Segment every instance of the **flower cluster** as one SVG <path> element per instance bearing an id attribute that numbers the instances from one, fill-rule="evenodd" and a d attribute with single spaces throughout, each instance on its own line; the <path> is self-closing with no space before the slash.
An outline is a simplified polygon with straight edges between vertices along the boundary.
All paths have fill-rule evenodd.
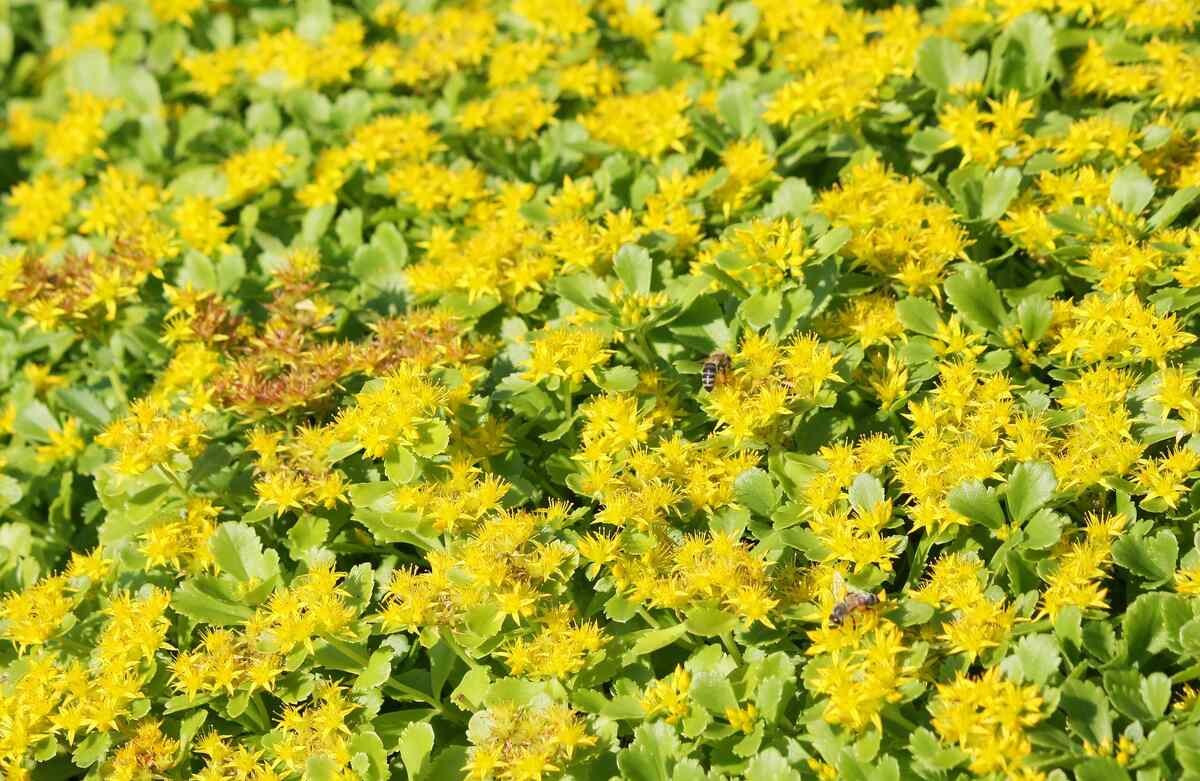
<path id="1" fill-rule="evenodd" d="M 1197 770 L 1200 561 L 1200 147 L 1200 7 L 1191 0 L 440 0 L 433 2 L 110 0 L 5 4 L 0 30 L 0 82 L 5 90 L 0 203 L 0 776 L 261 781 L 310 779 L 795 778 L 1179 779 Z"/>
<path id="2" fill-rule="evenodd" d="M 932 724 L 943 741 L 957 744 L 969 755 L 971 771 L 979 775 L 1001 772 L 1006 778 L 1027 779 L 1041 778 L 1041 774 L 1027 765 L 1026 760 L 1034 749 L 1025 731 L 1042 720 L 1041 706 L 1042 702 L 1036 687 L 1017 685 L 1000 677 L 999 669 L 993 668 L 976 680 L 962 675 L 953 681 L 939 686 L 937 697 L 931 706 Z"/>

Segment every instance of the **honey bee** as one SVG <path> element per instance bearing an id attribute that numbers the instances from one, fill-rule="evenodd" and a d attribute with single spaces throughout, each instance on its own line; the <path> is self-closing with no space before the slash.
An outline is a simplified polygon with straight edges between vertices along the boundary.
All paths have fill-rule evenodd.
<path id="1" fill-rule="evenodd" d="M 723 352 L 713 352 L 704 362 L 701 369 L 701 384 L 704 390 L 711 392 L 721 377 L 732 369 L 732 362 L 729 356 Z"/>
<path id="2" fill-rule="evenodd" d="M 880 600 L 876 595 L 847 586 L 841 574 L 835 571 L 833 578 L 833 590 L 834 596 L 838 601 L 830 613 L 830 624 L 834 626 L 840 626 L 847 617 L 861 610 L 865 610 L 878 604 Z"/>

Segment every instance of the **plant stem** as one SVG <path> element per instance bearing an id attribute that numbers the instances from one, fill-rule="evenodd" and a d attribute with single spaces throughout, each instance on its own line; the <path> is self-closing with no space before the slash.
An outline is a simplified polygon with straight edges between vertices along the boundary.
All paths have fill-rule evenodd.
<path id="1" fill-rule="evenodd" d="M 478 662 L 469 656 L 453 637 L 451 631 L 439 632 L 441 638 L 454 652 L 458 657 L 472 669 L 478 669 L 482 666 Z"/>
<path id="2" fill-rule="evenodd" d="M 255 692 L 249 699 L 250 710 L 253 711 L 253 716 L 257 724 L 265 730 L 269 730 L 271 726 L 271 719 L 268 711 L 264 703 L 260 692 Z"/>
<path id="3" fill-rule="evenodd" d="M 386 690 L 392 690 L 405 697 L 412 700 L 426 703 L 439 711 L 443 711 L 443 707 L 441 703 L 430 696 L 413 687 L 397 682 L 394 678 L 390 678 L 382 687 Z"/>
<path id="4" fill-rule="evenodd" d="M 910 732 L 917 730 L 917 725 L 912 722 L 905 717 L 897 710 L 893 708 L 888 708 L 883 711 L 883 715 L 885 719 L 892 721 L 898 724 Z"/>
<path id="5" fill-rule="evenodd" d="M 1200 664 L 1188 668 L 1172 676 L 1171 680 L 1172 684 L 1177 684 L 1193 680 L 1200 677 Z"/>
<path id="6" fill-rule="evenodd" d="M 720 637 L 727 651 L 734 660 L 740 666 L 743 662 L 742 655 L 735 642 L 730 631 L 726 630 L 721 632 Z"/>
<path id="7" fill-rule="evenodd" d="M 188 490 L 186 486 L 176 473 L 169 467 L 160 464 L 156 464 L 156 468 L 178 489 L 185 499 L 188 497 Z"/>
<path id="8" fill-rule="evenodd" d="M 638 613 L 652 628 L 657 629 L 661 628 L 661 626 L 655 618 L 643 607 L 639 606 L 637 609 Z"/>
<path id="9" fill-rule="evenodd" d="M 115 366 L 110 368 L 107 374 L 111 385 L 119 401 L 123 407 L 128 407 L 128 398 L 126 390 L 123 383 L 120 378 Z"/>
<path id="10" fill-rule="evenodd" d="M 932 539 L 927 532 L 922 537 L 916 549 L 913 562 L 907 580 L 906 588 L 912 588 L 923 574 L 927 558 L 932 545 Z"/>

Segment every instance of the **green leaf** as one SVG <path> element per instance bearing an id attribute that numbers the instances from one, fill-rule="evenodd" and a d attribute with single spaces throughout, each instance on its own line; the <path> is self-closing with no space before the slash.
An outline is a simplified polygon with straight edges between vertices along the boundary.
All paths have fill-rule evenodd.
<path id="1" fill-rule="evenodd" d="M 1200 774 L 1200 724 L 1178 730 L 1174 746 L 1174 752 L 1180 764 L 1185 770 L 1195 774 Z"/>
<path id="2" fill-rule="evenodd" d="M 853 507 L 860 512 L 864 512 L 883 502 L 885 498 L 884 488 L 879 480 L 871 474 L 861 473 L 854 478 L 848 491 L 848 497 Z"/>
<path id="3" fill-rule="evenodd" d="M 629 637 L 636 638 L 632 646 L 624 657 L 631 661 L 672 644 L 687 632 L 686 626 L 682 623 L 659 629 L 645 630 Z"/>
<path id="4" fill-rule="evenodd" d="M 301 238 L 304 243 L 311 246 L 317 245 L 332 221 L 336 208 L 334 204 L 325 204 L 308 209 L 302 223 Z"/>
<path id="5" fill-rule="evenodd" d="M 635 731 L 635 738 L 630 747 L 618 753 L 617 762 L 622 778 L 631 781 L 671 781 L 668 772 L 668 763 L 674 756 L 679 747 L 679 741 L 674 728 L 661 720 L 638 727 Z"/>
<path id="6" fill-rule="evenodd" d="M 1067 523 L 1067 518 L 1044 508 L 1033 515 L 1024 528 L 1024 540 L 1021 547 L 1036 550 L 1043 550 L 1049 548 L 1058 543 L 1061 538 L 1063 528 Z"/>
<path id="7" fill-rule="evenodd" d="M 559 277 L 555 285 L 558 295 L 579 307 L 598 312 L 606 312 L 609 304 L 609 291 L 603 282 L 595 276 L 585 272 L 572 275 Z"/>
<path id="8" fill-rule="evenodd" d="M 1146 738 L 1144 742 L 1138 746 L 1134 760 L 1129 766 L 1134 769 L 1140 768 L 1153 761 L 1175 742 L 1175 728 L 1171 723 L 1163 722 L 1157 725 Z"/>
<path id="9" fill-rule="evenodd" d="M 1076 735 L 1095 744 L 1112 739 L 1111 718 L 1108 701 L 1103 690 L 1092 683 L 1075 679 L 1069 679 L 1062 685 L 1059 707 L 1068 717 L 1068 727 Z"/>
<path id="10" fill-rule="evenodd" d="M 995 41 L 992 48 L 991 65 L 988 81 L 992 94 L 999 96 L 1016 89 L 1024 98 L 1039 93 L 1051 83 L 1052 72 L 1060 68 L 1056 61 L 1056 50 L 1053 27 L 1044 15 L 1033 13 L 1027 13 L 1008 25 L 1004 32 Z"/>
<path id="11" fill-rule="evenodd" d="M 1174 575 L 1179 549 L 1179 545 L 1175 536 L 1170 530 L 1162 529 L 1150 538 L 1131 533 L 1120 537 L 1112 545 L 1113 558 L 1119 565 L 1149 581 L 1149 585 L 1159 585 L 1171 579 Z"/>
<path id="12" fill-rule="evenodd" d="M 1117 653 L 1117 645 L 1116 634 L 1112 626 L 1106 622 L 1096 621 L 1086 621 L 1081 628 L 1081 647 L 1092 657 L 1103 662 L 1111 660 Z"/>
<path id="13" fill-rule="evenodd" d="M 759 683 L 754 695 L 754 702 L 762 719 L 769 723 L 778 722 L 796 689 L 796 665 L 785 652 L 775 652 L 763 660 Z"/>
<path id="14" fill-rule="evenodd" d="M 360 614 L 369 602 L 375 585 L 374 572 L 371 564 L 364 562 L 353 566 L 342 582 L 346 605 Z"/>
<path id="15" fill-rule="evenodd" d="M 71 387 L 56 390 L 55 397 L 66 409 L 85 423 L 98 429 L 107 427 L 112 419 L 112 415 L 108 408 L 95 393 L 81 387 Z"/>
<path id="16" fill-rule="evenodd" d="M 1016 656 L 1020 660 L 1025 679 L 1043 686 L 1058 668 L 1060 661 L 1060 652 L 1057 644 L 1052 636 L 1045 634 L 1036 634 L 1023 637 L 1018 643 L 1016 649 Z"/>
<path id="17" fill-rule="evenodd" d="M 401 733 L 398 748 L 404 767 L 410 779 L 416 779 L 419 775 L 422 767 L 432 751 L 434 744 L 434 733 L 432 728 L 429 724 L 421 722 L 411 724 Z"/>
<path id="18" fill-rule="evenodd" d="M 430 665 L 431 691 L 435 698 L 439 698 L 447 680 L 454 667 L 459 659 L 451 647 L 443 637 L 429 651 Z"/>
<path id="19" fill-rule="evenodd" d="M 34 400 L 19 408 L 13 424 L 13 432 L 25 438 L 40 442 L 49 442 L 49 432 L 59 432 L 61 428 L 55 418 L 46 405 L 39 401 Z"/>
<path id="20" fill-rule="evenodd" d="M 397 291 L 404 288 L 404 275 L 403 271 L 408 259 L 408 250 L 406 241 L 393 224 L 385 222 L 378 226 L 372 236 L 370 244 L 357 250 L 350 266 L 351 273 L 362 283 L 375 288 L 387 291 Z"/>
<path id="21" fill-rule="evenodd" d="M 363 215 L 361 210 L 357 207 L 340 212 L 335 224 L 335 231 L 340 245 L 346 250 L 357 251 L 362 244 Z"/>
<path id="22" fill-rule="evenodd" d="M 118 85 L 113 73 L 110 55 L 98 48 L 87 48 L 74 55 L 66 64 L 66 81 L 74 89 L 107 98 L 117 97 Z"/>
<path id="23" fill-rule="evenodd" d="M 1021 173 L 1014 168 L 1004 167 L 988 173 L 978 164 L 958 169 L 947 178 L 947 186 L 955 197 L 957 209 L 967 221 L 993 222 L 1003 216 L 1008 205 L 1016 197 L 1021 181 Z"/>
<path id="24" fill-rule="evenodd" d="M 649 251 L 642 247 L 632 244 L 625 244 L 617 252 L 614 261 L 614 269 L 628 292 L 639 294 L 650 293 L 653 267 Z"/>
<path id="25" fill-rule="evenodd" d="M 243 583 L 263 584 L 279 574 L 278 552 L 269 549 L 264 555 L 261 543 L 255 530 L 251 527 L 239 522 L 228 522 L 220 525 L 209 539 L 209 548 L 221 570 L 229 573 Z"/>
<path id="26" fill-rule="evenodd" d="M 335 781 L 338 775 L 338 766 L 332 759 L 324 755 L 309 756 L 305 764 L 304 781 Z"/>
<path id="27" fill-rule="evenodd" d="M 320 546 L 325 543 L 330 528 L 328 520 L 313 515 L 305 514 L 299 518 L 287 532 L 287 543 L 289 551 L 294 559 L 302 559 L 307 551 Z"/>
<path id="28" fill-rule="evenodd" d="M 1165 712 L 1170 702 L 1172 690 L 1171 678 L 1160 672 L 1154 672 L 1142 679 L 1139 689 L 1143 702 L 1151 716 L 1156 719 L 1161 718 Z"/>
<path id="29" fill-rule="evenodd" d="M 333 22 L 333 10 L 330 0 L 297 0 L 297 18 L 296 31 L 303 38 L 311 43 L 316 43 L 331 30 Z"/>
<path id="30" fill-rule="evenodd" d="M 1173 607 L 1171 602 L 1181 602 L 1181 597 L 1160 593 L 1141 594 L 1126 609 L 1122 619 L 1123 637 L 1125 645 L 1125 654 L 1127 659 L 1142 659 L 1148 654 L 1156 653 L 1165 647 L 1171 634 L 1171 623 L 1167 619 L 1166 612 Z M 1179 627 L 1175 627 L 1173 631 L 1178 632 Z M 1186 614 L 1190 619 L 1190 611 Z"/>
<path id="31" fill-rule="evenodd" d="M 1193 658 L 1200 658 L 1200 619 L 1191 619 L 1184 624 L 1180 629 L 1179 638 L 1181 650 Z"/>
<path id="32" fill-rule="evenodd" d="M 0 65 L 7 66 L 11 60 L 13 52 L 13 42 L 14 38 L 11 25 L 6 22 L 0 22 Z"/>
<path id="33" fill-rule="evenodd" d="M 462 703 L 466 703 L 472 709 L 476 709 L 483 705 L 492 683 L 490 675 L 484 667 L 477 667 L 468 670 L 458 685 L 450 694 L 450 700 L 462 707 Z"/>
<path id="34" fill-rule="evenodd" d="M 696 703 L 715 714 L 723 714 L 726 709 L 733 709 L 738 707 L 738 701 L 731 684 L 726 676 L 716 672 L 702 671 L 693 675 L 689 694 Z"/>
<path id="35" fill-rule="evenodd" d="M 1131 781 L 1127 770 L 1114 759 L 1106 757 L 1088 759 L 1075 768 L 1075 781 Z"/>
<path id="36" fill-rule="evenodd" d="M 910 752 L 919 766 L 933 773 L 938 773 L 953 768 L 967 760 L 967 755 L 961 750 L 954 746 L 947 747 L 942 745 L 935 734 L 926 728 L 920 727 L 910 732 L 908 746 Z"/>
<path id="37" fill-rule="evenodd" d="M 685 626 L 688 632 L 705 637 L 715 637 L 732 630 L 737 622 L 737 616 L 726 611 L 701 605 L 692 608 L 688 611 Z"/>
<path id="38" fill-rule="evenodd" d="M 764 210 L 764 214 L 770 219 L 781 217 L 799 217 L 807 211 L 813 202 L 814 196 L 811 188 L 803 179 L 788 177 L 783 180 L 775 190 L 770 205 Z"/>
<path id="39" fill-rule="evenodd" d="M 717 109 L 722 119 L 734 132 L 739 137 L 745 138 L 753 131 L 757 123 L 758 113 L 754 94 L 746 84 L 736 81 L 729 81 L 717 96 Z"/>
<path id="40" fill-rule="evenodd" d="M 107 753 L 112 744 L 112 740 L 108 732 L 101 732 L 91 734 L 81 740 L 72 753 L 72 760 L 75 765 L 80 768 L 90 767 L 102 759 Z"/>
<path id="41" fill-rule="evenodd" d="M 451 745 L 438 752 L 420 780 L 421 781 L 460 781 L 463 777 L 463 768 L 468 760 L 467 750 L 465 746 L 457 745 Z"/>
<path id="42" fill-rule="evenodd" d="M 742 472 L 736 479 L 734 483 L 734 495 L 738 502 L 748 509 L 757 514 L 768 518 L 777 506 L 780 500 L 780 494 L 779 490 L 766 472 L 755 467 Z"/>
<path id="43" fill-rule="evenodd" d="M 1164 227 L 1169 227 L 1179 214 L 1191 204 L 1200 194 L 1200 187 L 1190 186 L 1173 193 L 1147 221 L 1147 228 L 1152 232 Z"/>
<path id="44" fill-rule="evenodd" d="M 369 691 L 383 685 L 391 675 L 391 664 L 394 653 L 390 648 L 382 648 L 373 652 L 368 662 L 358 675 L 353 686 L 353 691 Z"/>
<path id="45" fill-rule="evenodd" d="M 600 372 L 599 386 L 610 392 L 617 393 L 627 393 L 636 389 L 640 381 L 637 371 L 631 367 L 625 366 L 616 366 Z"/>
<path id="46" fill-rule="evenodd" d="M 1135 670 L 1127 669 L 1104 670 L 1103 677 L 1104 687 L 1114 708 L 1128 718 L 1140 721 L 1148 721 L 1153 718 L 1143 699 L 1141 692 L 1142 677 Z"/>
<path id="47" fill-rule="evenodd" d="M 1007 316 L 1006 312 L 999 293 L 982 267 L 972 264 L 962 264 L 956 274 L 946 280 L 944 287 L 948 300 L 967 322 L 980 328 L 999 333 Z"/>
<path id="48" fill-rule="evenodd" d="M 743 301 L 739 308 L 738 312 L 743 321 L 756 330 L 764 328 L 774 322 L 781 310 L 783 302 L 782 290 L 777 289 L 762 291 Z"/>
<path id="49" fill-rule="evenodd" d="M 1155 186 L 1153 182 L 1137 164 L 1130 164 L 1120 170 L 1114 178 L 1111 187 L 1111 199 L 1124 211 L 1131 215 L 1139 215 L 1151 201 L 1155 193 Z"/>
<path id="50" fill-rule="evenodd" d="M 387 781 L 390 777 L 387 755 L 381 740 L 375 732 L 367 730 L 355 734 L 350 743 L 350 750 L 352 754 L 352 768 L 360 779 L 364 781 Z"/>
<path id="51" fill-rule="evenodd" d="M 1017 465 L 1010 476 L 1005 491 L 1005 502 L 1010 516 L 1014 522 L 1022 523 L 1051 499 L 1057 486 L 1057 482 L 1052 467 L 1042 462 L 1027 462 Z"/>
<path id="52" fill-rule="evenodd" d="M 981 205 L 978 219 L 982 221 L 994 222 L 1004 216 L 1008 206 L 1017 195 L 1020 188 L 1022 177 L 1020 170 L 1009 167 L 1002 167 L 984 176 L 983 183 Z"/>
<path id="53" fill-rule="evenodd" d="M 916 73 L 922 82 L 940 92 L 948 92 L 951 87 L 966 81 L 969 68 L 968 59 L 960 44 L 954 41 L 937 37 L 931 37 L 923 41 L 917 52 Z"/>
<path id="54" fill-rule="evenodd" d="M 1040 340 L 1046 333 L 1053 318 L 1053 307 L 1047 299 L 1037 296 L 1028 296 L 1020 301 L 1016 311 L 1018 323 L 1025 339 L 1031 341 Z"/>
<path id="55" fill-rule="evenodd" d="M 423 421 L 417 425 L 419 437 L 412 447 L 415 453 L 426 458 L 431 458 L 444 452 L 449 444 L 450 430 L 447 424 L 440 420 Z"/>
<path id="56" fill-rule="evenodd" d="M 198 732 L 207 720 L 209 713 L 206 709 L 201 708 L 182 720 L 180 726 L 179 741 L 182 746 L 186 747 L 190 744 L 192 739 Z"/>
<path id="57" fill-rule="evenodd" d="M 731 333 L 722 308 L 714 296 L 706 295 L 697 298 L 688 309 L 672 322 L 669 329 L 682 343 L 702 352 L 710 352 L 717 349 L 725 349 L 731 342 Z"/>
<path id="58" fill-rule="evenodd" d="M 24 493 L 21 483 L 11 476 L 0 474 L 0 512 L 9 508 L 18 503 L 24 497 Z"/>
<path id="59" fill-rule="evenodd" d="M 202 576 L 185 580 L 172 594 L 172 607 L 175 611 L 196 621 L 217 626 L 227 626 L 241 624 L 254 613 L 250 608 L 232 601 L 224 595 L 216 584 L 216 579 Z"/>
<path id="60" fill-rule="evenodd" d="M 993 490 L 984 486 L 981 481 L 964 481 L 953 488 L 947 496 L 947 502 L 951 509 L 975 522 L 996 530 L 1004 525 L 1004 515 Z"/>
<path id="61" fill-rule="evenodd" d="M 790 767 L 786 759 L 775 748 L 767 748 L 752 758 L 747 766 L 744 777 L 746 781 L 802 781 L 802 776 L 797 770 Z"/>
<path id="62" fill-rule="evenodd" d="M 933 336 L 937 334 L 942 322 L 937 306 L 927 299 L 910 297 L 899 300 L 896 305 L 897 316 L 907 330 L 927 336 Z"/>
<path id="63" fill-rule="evenodd" d="M 813 248 L 816 253 L 816 260 L 820 260 L 831 256 L 842 248 L 853 236 L 853 231 L 846 227 L 842 226 L 831 229 L 814 242 Z"/>

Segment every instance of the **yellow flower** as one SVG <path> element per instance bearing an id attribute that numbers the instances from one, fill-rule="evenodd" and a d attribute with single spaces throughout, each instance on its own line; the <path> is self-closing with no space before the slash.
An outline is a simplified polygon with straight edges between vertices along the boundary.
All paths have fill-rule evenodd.
<path id="1" fill-rule="evenodd" d="M 1200 595 L 1200 566 L 1194 565 L 1183 567 L 1175 573 L 1174 580 L 1174 588 L 1178 593 L 1190 595 Z"/>
<path id="2" fill-rule="evenodd" d="M 594 138 L 622 149 L 633 151 L 645 157 L 657 159 L 669 150 L 683 151 L 683 141 L 692 131 L 683 113 L 691 102 L 681 88 L 663 89 L 639 94 L 602 98 L 591 111 L 580 117 L 579 121 Z"/>
<path id="3" fill-rule="evenodd" d="M 577 386 L 585 377 L 595 381 L 595 370 L 607 362 L 613 351 L 606 349 L 608 339 L 598 331 L 587 329 L 565 328 L 551 328 L 539 332 L 533 340 L 531 357 L 527 361 L 528 366 L 525 377 L 532 382 L 539 382 L 553 377 L 557 377 Z"/>
<path id="4" fill-rule="evenodd" d="M 737 61 L 742 57 L 742 48 L 734 19 L 726 12 L 710 12 L 705 15 L 699 26 L 690 33 L 674 33 L 673 38 L 676 60 L 686 60 L 691 59 L 697 61 L 710 79 L 718 80 L 736 67 Z"/>
<path id="5" fill-rule="evenodd" d="M 212 255 L 227 248 L 226 241 L 233 231 L 232 227 L 223 226 L 224 216 L 211 199 L 202 195 L 191 195 L 184 198 L 181 204 L 171 212 L 171 217 L 179 229 L 180 238 L 193 249 L 205 255 Z"/>
<path id="6" fill-rule="evenodd" d="M 975 680 L 962 673 L 951 683 L 939 684 L 936 698 L 930 707 L 935 731 L 943 741 L 957 744 L 971 758 L 970 771 L 980 775 L 998 772 L 1008 776 L 1022 772 L 1025 759 L 1032 753 L 1032 745 L 1024 731 L 1040 722 L 1042 701 L 1038 688 L 1032 685 L 1023 687 L 1001 678 L 1000 667 L 991 667 Z"/>
<path id="7" fill-rule="evenodd" d="M 649 716 L 663 715 L 667 723 L 674 724 L 690 712 L 689 694 L 691 685 L 691 675 L 680 664 L 669 677 L 650 683 L 641 699 L 641 706 Z"/>
<path id="8" fill-rule="evenodd" d="M 177 22 L 185 27 L 191 27 L 193 22 L 192 14 L 204 8 L 207 0 L 150 0 L 150 7 L 156 18 L 163 22 Z"/>
<path id="9" fill-rule="evenodd" d="M 45 242 L 64 235 L 67 229 L 67 218 L 72 210 L 72 199 L 84 186 L 83 179 L 63 179 L 47 171 L 16 185 L 5 199 L 6 204 L 16 211 L 5 221 L 5 228 L 13 239 L 34 242 Z"/>
<path id="10" fill-rule="evenodd" d="M 269 473 L 255 482 L 254 489 L 259 498 L 258 506 L 265 504 L 273 508 L 276 516 L 280 515 L 290 509 L 302 510 L 310 492 L 309 486 L 300 476 L 288 470 L 277 470 Z"/>
<path id="11" fill-rule="evenodd" d="M 60 575 L 42 579 L 24 590 L 7 594 L 0 603 L 0 616 L 4 621 L 0 635 L 22 649 L 46 643 L 57 631 L 74 607 L 76 598 L 67 592 L 67 577 Z"/>
<path id="12" fill-rule="evenodd" d="M 752 703 L 740 708 L 726 708 L 724 712 L 726 718 L 734 728 L 739 730 L 744 733 L 748 734 L 753 731 L 757 720 L 757 707 Z"/>
<path id="13" fill-rule="evenodd" d="M 495 92 L 489 97 L 471 101 L 462 108 L 457 118 L 459 125 L 466 130 L 485 130 L 492 135 L 520 140 L 531 138 L 544 126 L 554 121 L 555 104 L 544 97 L 537 86 L 507 88 Z"/>
<path id="14" fill-rule="evenodd" d="M 185 56 L 180 63 L 181 67 L 191 78 L 190 88 L 207 97 L 214 97 L 235 82 L 243 54 L 238 47 L 228 47 L 209 52 L 198 52 Z"/>
<path id="15" fill-rule="evenodd" d="M 50 440 L 49 444 L 38 447 L 36 452 L 38 461 L 42 463 L 54 463 L 72 458 L 84 448 L 84 442 L 82 437 L 79 433 L 79 421 L 74 418 L 68 418 L 61 428 L 48 431 L 47 435 Z"/>
<path id="16" fill-rule="evenodd" d="M 51 390 L 63 386 L 66 382 L 66 378 L 51 373 L 52 366 L 30 362 L 25 365 L 22 371 L 33 387 L 34 393 L 40 396 Z"/>
<path id="17" fill-rule="evenodd" d="M 67 110 L 59 120 L 45 130 L 45 154 L 60 167 L 67 168 L 92 155 L 103 158 L 105 154 L 98 148 L 108 134 L 102 125 L 108 111 L 120 105 L 120 99 L 105 99 L 92 94 L 71 90 L 68 95 L 69 102 Z"/>
<path id="18" fill-rule="evenodd" d="M 254 148 L 228 158 L 220 168 L 226 179 L 226 192 L 224 201 L 228 203 L 236 203 L 267 188 L 281 179 L 285 169 L 294 162 L 294 157 L 287 151 L 283 142 L 277 142 L 263 146 Z"/>
<path id="19" fill-rule="evenodd" d="M 111 2 L 103 2 L 93 6 L 81 19 L 71 25 L 64 41 L 53 48 L 49 56 L 50 63 L 59 63 L 86 49 L 93 48 L 109 52 L 116 44 L 116 30 L 124 20 L 128 12 L 124 5 Z"/>

